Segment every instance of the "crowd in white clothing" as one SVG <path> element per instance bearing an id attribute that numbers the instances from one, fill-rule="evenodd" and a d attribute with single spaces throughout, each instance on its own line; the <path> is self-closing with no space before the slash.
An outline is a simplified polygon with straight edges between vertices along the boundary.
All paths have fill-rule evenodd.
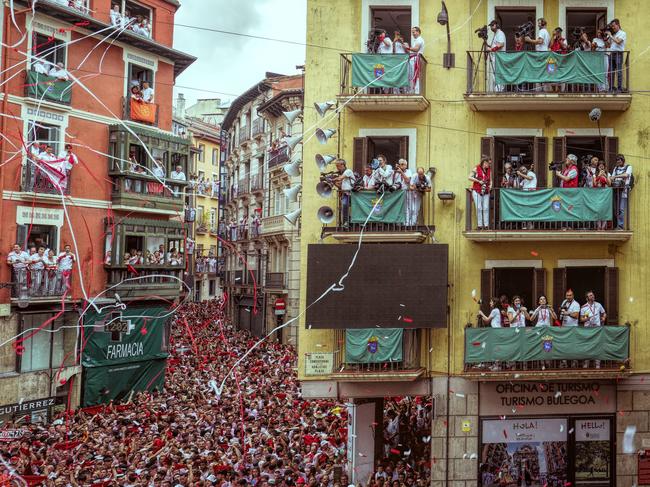
<path id="1" fill-rule="evenodd" d="M 19 244 L 14 244 L 12 251 L 8 253 L 6 263 L 12 267 L 12 281 L 15 287 L 15 295 L 19 296 L 22 290 L 27 289 L 30 296 L 39 296 L 58 295 L 70 290 L 70 280 L 72 271 L 76 258 L 69 245 L 65 245 L 64 251 L 56 254 L 54 250 L 41 245 L 29 244 L 29 251 L 24 251 Z"/>
<path id="2" fill-rule="evenodd" d="M 115 4 L 111 7 L 110 15 L 111 25 L 117 28 L 131 31 L 142 36 L 150 38 L 151 36 L 151 26 L 148 19 L 144 16 L 139 14 L 132 17 L 130 10 L 125 10 L 124 14 L 122 13 L 119 5 Z"/>

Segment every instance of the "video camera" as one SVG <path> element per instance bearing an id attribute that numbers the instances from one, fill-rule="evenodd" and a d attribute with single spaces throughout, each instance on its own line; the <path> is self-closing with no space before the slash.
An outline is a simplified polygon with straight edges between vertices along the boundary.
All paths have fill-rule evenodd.
<path id="1" fill-rule="evenodd" d="M 557 171 L 562 170 L 563 164 L 563 162 L 561 161 L 552 161 L 549 165 L 549 171 Z"/>
<path id="2" fill-rule="evenodd" d="M 528 21 L 523 24 L 515 28 L 515 37 L 533 37 L 535 32 L 535 26 L 532 21 Z"/>
<path id="3" fill-rule="evenodd" d="M 513 154 L 509 155 L 506 157 L 504 162 L 509 163 L 511 164 L 513 171 L 517 171 L 523 164 L 524 166 L 524 159 L 527 155 L 524 153 L 521 153 L 517 154 Z"/>
<path id="4" fill-rule="evenodd" d="M 482 39 L 487 42 L 488 36 L 488 29 L 487 25 L 485 25 L 473 31 L 477 34 L 478 38 Z"/>

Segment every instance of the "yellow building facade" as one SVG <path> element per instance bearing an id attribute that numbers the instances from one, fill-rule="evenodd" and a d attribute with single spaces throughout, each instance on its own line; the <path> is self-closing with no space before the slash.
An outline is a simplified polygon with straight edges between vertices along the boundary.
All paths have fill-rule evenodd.
<path id="1" fill-rule="evenodd" d="M 606 433 L 607 468 L 598 485 L 631 485 L 639 483 L 636 452 L 650 441 L 648 375 L 650 371 L 649 332 L 643 322 L 648 306 L 647 209 L 646 166 L 649 156 L 647 113 L 650 107 L 646 77 L 650 36 L 645 26 L 649 6 L 641 1 L 505 0 L 460 0 L 447 3 L 454 66 L 450 69 L 446 27 L 437 23 L 440 3 L 414 0 L 312 0 L 308 1 L 305 107 L 335 99 L 338 104 L 321 117 L 315 109 L 305 108 L 303 158 L 301 319 L 299 337 L 299 374 L 306 397 L 336 397 L 349 403 L 351 428 L 362 432 L 363 420 L 352 413 L 357 405 L 394 395 L 432 395 L 435 409 L 431 438 L 431 485 L 489 486 L 489 452 L 502 443 L 517 450 L 517 441 L 490 439 L 491 429 L 508 430 L 519 419 L 536 419 L 541 430 L 559 420 L 563 434 L 543 441 L 564 445 L 566 467 L 556 477 L 574 485 L 586 485 L 576 451 L 583 451 L 584 436 L 571 436 L 585 420 L 602 419 Z M 401 364 L 350 366 L 345 357 L 346 329 L 310 327 L 308 309 L 314 298 L 309 292 L 310 244 L 354 245 L 360 240 L 365 244 L 407 243 L 414 246 L 447 246 L 447 317 L 445 325 L 406 332 L 417 351 L 403 355 Z M 585 304 L 584 291 L 593 289 L 609 316 L 606 324 L 628 329 L 617 339 L 629 343 L 625 359 L 591 363 L 524 361 L 509 369 L 468 362 L 473 346 L 472 333 L 478 333 L 476 313 L 494 295 L 525 296 L 525 305 L 535 309 L 538 296 L 545 295 L 557 311 L 568 288 L 574 288 L 577 302 Z M 633 171 L 635 180 L 622 229 L 616 229 L 616 212 L 604 228 L 595 222 L 507 223 L 496 213 L 503 194 L 500 186 L 505 160 L 533 165 L 540 189 L 557 185 L 547 166 L 574 153 L 580 160 L 588 154 L 601 158 L 612 172 L 619 152 Z M 561 26 L 571 45 L 576 26 L 592 31 L 617 17 L 627 36 L 620 81 L 607 75 L 602 88 L 596 83 L 498 83 L 495 55 L 482 53 L 483 42 L 476 31 L 496 18 L 503 26 L 509 50 L 514 47 L 514 28 L 545 17 L 549 32 Z M 362 236 L 354 224 L 326 223 L 318 209 L 327 205 L 337 213 L 336 190 L 328 200 L 317 196 L 320 171 L 314 160 L 317 154 L 335 153 L 357 171 L 382 151 L 388 154 L 390 164 L 404 156 L 412 170 L 422 166 L 431 176 L 433 192 L 426 194 L 417 227 L 380 227 Z M 351 52 L 366 52 L 367 35 L 376 28 L 406 32 L 419 25 L 425 45 L 419 88 L 353 88 Z M 468 176 L 484 154 L 493 159 L 490 229 L 479 231 Z M 357 455 L 365 440 L 358 432 L 349 453 L 351 475 L 364 482 L 374 463 Z M 313 127 L 337 129 L 324 147 L 308 129 Z M 631 453 L 623 452 L 623 436 L 629 426 L 637 426 Z M 417 265 L 406 252 L 402 257 L 405 273 Z M 375 278 L 392 287 L 392 278 L 375 268 Z M 518 408 L 518 397 L 533 397 L 533 403 Z M 560 346 L 562 338 L 547 339 L 549 349 Z M 597 123 L 588 116 L 595 107 L 602 112 Z M 612 189 L 614 206 L 622 190 Z M 540 475 L 552 486 L 549 472 Z M 493 35 L 488 28 L 488 46 Z"/>

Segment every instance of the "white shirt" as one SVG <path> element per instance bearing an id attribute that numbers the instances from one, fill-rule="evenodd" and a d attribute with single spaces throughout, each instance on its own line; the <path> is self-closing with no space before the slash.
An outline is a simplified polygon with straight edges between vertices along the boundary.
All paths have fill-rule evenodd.
<path id="1" fill-rule="evenodd" d="M 150 88 L 143 89 L 142 92 L 142 96 L 144 101 L 148 103 L 152 103 L 154 96 L 154 92 L 153 88 L 149 87 Z"/>
<path id="2" fill-rule="evenodd" d="M 626 40 L 626 34 L 621 28 L 617 33 L 613 34 L 612 38 L 621 40 L 623 41 L 619 44 L 617 43 L 612 40 L 610 48 L 610 51 L 614 52 L 619 51 L 617 52 L 623 51 L 625 50 Z"/>
<path id="3" fill-rule="evenodd" d="M 40 146 L 39 149 L 32 145 L 30 149 L 30 154 L 31 152 L 32 159 L 39 159 L 41 152 Z"/>
<path id="4" fill-rule="evenodd" d="M 165 176 L 165 172 L 163 167 L 159 165 L 155 164 L 153 168 L 152 167 L 152 172 L 154 176 L 160 178 L 164 178 Z"/>
<path id="5" fill-rule="evenodd" d="M 542 44 L 535 44 L 535 50 L 538 51 L 548 51 L 549 49 L 550 42 L 551 38 L 546 28 L 543 28 L 538 31 L 537 39 L 541 39 L 543 40 Z"/>
<path id="6" fill-rule="evenodd" d="M 171 174 L 171 179 L 186 181 L 186 177 L 185 175 L 181 170 L 180 172 L 172 171 Z"/>
<path id="7" fill-rule="evenodd" d="M 26 267 L 26 262 L 30 262 L 30 257 L 28 253 L 24 251 L 17 252 L 13 251 L 8 254 L 7 260 L 12 264 L 15 269 L 21 269 Z"/>
<path id="8" fill-rule="evenodd" d="M 39 74 L 48 75 L 50 70 L 45 62 L 38 61 L 33 64 L 33 70 Z"/>
<path id="9" fill-rule="evenodd" d="M 412 177 L 410 182 L 410 186 L 417 187 L 416 184 L 420 179 L 417 173 L 415 173 Z M 431 181 L 430 177 L 426 174 L 424 174 L 425 182 L 426 180 L 425 186 L 430 188 L 431 186 Z M 417 197 L 421 197 L 422 193 L 421 192 L 416 190 L 417 191 L 415 191 L 411 193 Z"/>
<path id="10" fill-rule="evenodd" d="M 120 26 L 122 17 L 121 13 L 118 11 L 110 10 L 110 15 L 111 25 L 116 26 Z"/>
<path id="11" fill-rule="evenodd" d="M 494 34 L 492 40 L 491 47 L 495 47 L 497 43 L 498 44 L 503 44 L 501 45 L 503 46 L 496 50 L 500 52 L 502 51 L 504 52 L 507 50 L 506 47 L 506 37 L 504 32 L 500 29 L 498 29 Z"/>
<path id="12" fill-rule="evenodd" d="M 523 313 L 517 313 L 513 307 L 508 307 L 507 312 L 509 316 L 510 314 L 514 315 L 514 317 L 511 321 L 510 323 L 510 327 L 525 327 L 525 317 Z"/>
<path id="13" fill-rule="evenodd" d="M 625 165 L 621 166 L 615 165 L 614 169 L 610 175 L 610 179 L 611 178 L 616 175 L 620 175 L 625 174 L 625 178 L 619 178 L 613 181 L 612 184 L 614 186 L 614 181 L 619 181 L 623 181 L 624 186 L 628 186 L 632 175 L 632 165 Z M 622 192 L 622 197 L 627 197 L 628 193 L 627 189 Z"/>
<path id="14" fill-rule="evenodd" d="M 59 154 L 58 160 L 59 159 L 63 159 L 63 161 L 61 161 L 61 167 L 64 169 L 68 170 L 72 169 L 73 165 L 74 165 L 78 164 L 78 160 L 76 155 L 74 154 L 68 154 L 68 151 L 64 151 Z M 71 157 L 72 159 L 72 164 L 70 161 Z"/>
<path id="15" fill-rule="evenodd" d="M 67 81 L 69 80 L 69 76 L 66 69 L 61 68 L 60 68 L 56 66 L 49 71 L 49 75 L 58 79 Z"/>
<path id="16" fill-rule="evenodd" d="M 347 168 L 346 168 L 342 174 L 344 178 L 341 182 L 341 190 L 344 191 L 351 191 L 353 187 L 354 175 L 353 171 L 351 169 Z"/>
<path id="17" fill-rule="evenodd" d="M 74 254 L 70 253 L 68 256 L 65 251 L 59 254 L 58 259 L 58 270 L 72 270 L 73 263 L 75 259 Z"/>
<path id="18" fill-rule="evenodd" d="M 562 326 L 578 326 L 578 318 L 569 317 L 569 313 L 573 314 L 574 313 L 579 313 L 581 308 L 577 301 L 574 299 L 568 307 L 564 316 L 562 320 Z M 565 306 L 568 304 L 566 300 L 564 300 L 561 306 Z"/>
<path id="19" fill-rule="evenodd" d="M 406 51 L 404 47 L 404 45 L 401 41 L 397 41 L 393 43 L 394 49 L 394 53 L 398 54 L 402 54 L 406 53 Z"/>
<path id="20" fill-rule="evenodd" d="M 534 172 L 532 171 L 528 171 L 526 175 L 532 177 L 532 179 L 521 178 L 521 189 L 525 191 L 535 190 L 537 185 L 537 178 Z"/>
<path id="21" fill-rule="evenodd" d="M 417 52 L 418 55 L 424 55 L 425 43 L 424 39 L 421 36 L 416 39 L 415 38 L 412 40 L 411 47 L 412 49 L 418 47 L 419 47 L 418 51 Z"/>
<path id="22" fill-rule="evenodd" d="M 409 182 L 413 176 L 412 172 L 407 168 L 404 172 L 404 176 L 401 174 L 397 172 L 394 172 L 394 183 L 401 183 L 401 190 L 405 190 L 409 189 L 410 183 L 406 183 L 404 177 L 405 176 L 409 178 Z"/>
<path id="23" fill-rule="evenodd" d="M 379 44 L 377 52 L 380 54 L 392 54 L 393 52 L 393 45 L 392 41 L 389 37 L 385 37 L 384 41 L 383 41 Z"/>
<path id="24" fill-rule="evenodd" d="M 551 326 L 551 315 L 550 308 L 543 308 L 540 305 L 533 313 L 533 318 L 537 318 L 536 326 Z"/>
<path id="25" fill-rule="evenodd" d="M 393 173 L 393 167 L 388 164 L 386 164 L 386 166 L 382 168 L 381 166 L 376 169 L 375 171 L 375 175 L 376 181 L 381 182 L 389 180 Z"/>
<path id="26" fill-rule="evenodd" d="M 490 321 L 490 326 L 493 328 L 500 328 L 502 327 L 500 310 L 497 308 L 493 308 L 488 316 L 488 317 Z"/>
<path id="27" fill-rule="evenodd" d="M 605 51 L 606 49 L 606 45 L 604 40 L 600 38 L 596 37 L 598 38 L 594 38 L 592 42 L 596 45 L 596 51 Z"/>
<path id="28" fill-rule="evenodd" d="M 596 327 L 601 326 L 601 315 L 605 313 L 603 306 L 599 303 L 594 301 L 593 305 L 587 302 L 581 307 L 580 314 L 580 318 L 589 318 L 584 324 L 585 327 Z"/>
<path id="29" fill-rule="evenodd" d="M 363 183 L 364 189 L 373 189 L 374 187 L 374 175 L 370 174 L 372 175 L 364 175 L 363 178 Z"/>
<path id="30" fill-rule="evenodd" d="M 40 255 L 37 253 L 30 257 L 31 268 L 36 270 L 40 270 L 44 269 L 45 265 L 44 263 L 46 259 L 46 255 Z"/>

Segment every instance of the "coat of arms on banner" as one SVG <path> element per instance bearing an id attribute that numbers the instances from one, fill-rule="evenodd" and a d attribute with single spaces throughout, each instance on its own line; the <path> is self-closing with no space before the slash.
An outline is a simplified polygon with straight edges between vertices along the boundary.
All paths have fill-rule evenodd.
<path id="1" fill-rule="evenodd" d="M 372 354 L 376 353 L 378 350 L 378 337 L 376 336 L 372 336 L 368 341 L 367 348 L 368 352 Z"/>
<path id="2" fill-rule="evenodd" d="M 558 196 L 556 196 L 551 199 L 551 206 L 552 210 L 556 212 L 560 212 L 562 208 L 562 199 Z"/>
<path id="3" fill-rule="evenodd" d="M 546 69 L 549 74 L 553 74 L 556 72 L 557 68 L 557 62 L 555 58 L 549 57 L 547 60 L 547 64 Z"/>
<path id="4" fill-rule="evenodd" d="M 385 73 L 385 66 L 382 64 L 378 64 L 374 65 L 374 74 L 375 78 L 381 78 Z"/>
<path id="5" fill-rule="evenodd" d="M 383 210 L 383 202 L 384 201 L 379 198 L 375 198 L 371 200 L 371 204 L 373 205 L 373 213 L 377 214 L 381 214 Z"/>
<path id="6" fill-rule="evenodd" d="M 546 335 L 542 337 L 542 342 L 543 350 L 548 353 L 552 351 L 553 345 L 553 337 L 549 335 Z"/>

